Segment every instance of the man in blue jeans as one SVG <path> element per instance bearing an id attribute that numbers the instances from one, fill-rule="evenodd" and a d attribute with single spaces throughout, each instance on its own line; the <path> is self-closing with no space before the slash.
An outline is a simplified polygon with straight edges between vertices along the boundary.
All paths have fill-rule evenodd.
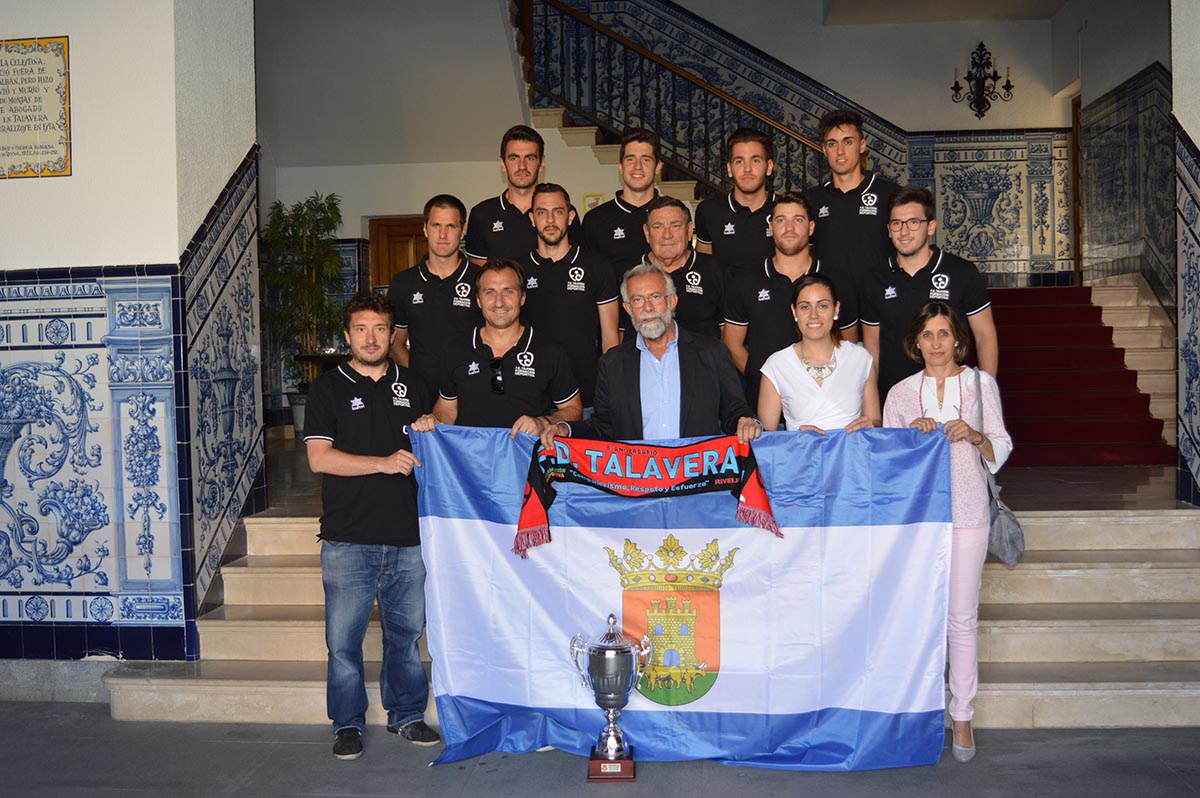
<path id="1" fill-rule="evenodd" d="M 335 736 L 333 754 L 340 759 L 360 758 L 368 701 L 364 681 L 362 645 L 373 608 L 377 599 L 383 639 L 383 660 L 380 678 L 381 701 L 388 714 L 387 729 L 417 745 L 432 746 L 442 738 L 423 721 L 429 686 L 417 649 L 424 621 L 424 568 L 421 555 L 413 466 L 419 464 L 411 451 L 407 427 L 431 410 L 432 399 L 423 381 L 388 358 L 393 326 L 392 302 L 374 293 L 357 293 L 345 307 L 345 336 L 352 358 L 316 379 L 309 390 L 305 441 L 310 470 L 322 474 L 321 556 L 328 655 L 327 708 Z"/>

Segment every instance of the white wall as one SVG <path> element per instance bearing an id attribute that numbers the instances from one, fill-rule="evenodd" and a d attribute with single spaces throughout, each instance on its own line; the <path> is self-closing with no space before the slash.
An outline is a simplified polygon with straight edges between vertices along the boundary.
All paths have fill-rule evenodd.
<path id="1" fill-rule="evenodd" d="M 177 160 L 177 202 L 178 236 L 176 256 L 186 247 L 229 179 L 256 139 L 253 0 L 175 0 L 175 113 Z"/>
<path id="2" fill-rule="evenodd" d="M 69 41 L 72 151 L 72 176 L 7 180 L 0 183 L 0 224 L 4 231 L 0 255 L 0 270 L 115 264 L 176 262 L 179 254 L 176 206 L 176 175 L 174 25 L 172 5 L 156 0 L 54 0 L 4 0 L 0 24 L 7 39 L 68 35 Z"/>
<path id="3" fill-rule="evenodd" d="M 984 21 L 890 25 L 823 26 L 823 0 L 758 0 L 753 3 L 731 3 L 726 0 L 677 0 L 682 6 L 910 132 L 923 131 L 1070 126 L 1070 98 L 1055 98 L 1051 83 L 1051 29 L 1050 20 Z M 969 66 L 970 54 L 982 39 L 1002 73 L 1010 67 L 1015 99 L 996 103 L 981 121 L 962 103 L 952 103 L 949 90 L 956 67 L 960 76 Z"/>
<path id="4" fill-rule="evenodd" d="M 1194 87 L 1200 79 L 1200 50 L 1197 46 L 1196 37 L 1200 30 L 1200 4 L 1193 0 L 1172 0 L 1171 5 L 1172 22 L 1171 27 L 1171 66 L 1176 89 L 1173 93 L 1174 114 L 1193 142 L 1200 140 L 1200 93 L 1185 87 Z"/>
<path id="5" fill-rule="evenodd" d="M 1185 8 L 1194 14 L 1197 3 L 1166 0 L 1142 0 L 1133 4 L 1125 0 L 1069 0 L 1052 20 L 1053 36 L 1053 90 L 1059 91 L 1080 80 L 1082 106 L 1086 105 L 1158 60 L 1167 68 L 1172 69 L 1171 33 L 1173 4 L 1177 27 Z"/>

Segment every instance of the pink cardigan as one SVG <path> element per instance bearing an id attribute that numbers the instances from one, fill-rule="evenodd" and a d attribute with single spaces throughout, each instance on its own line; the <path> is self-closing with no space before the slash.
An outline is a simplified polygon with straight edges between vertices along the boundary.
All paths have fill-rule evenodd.
<path id="1" fill-rule="evenodd" d="M 976 528 L 990 526 L 989 504 L 990 500 L 982 459 L 975 446 L 964 440 L 951 444 L 951 479 L 953 524 L 957 527 Z M 992 441 L 997 461 L 987 465 L 994 474 L 1006 460 L 1012 448 L 1012 440 L 1004 426 L 998 387 L 994 379 L 985 372 L 979 371 L 979 384 L 983 397 L 983 433 Z M 919 372 L 896 384 L 888 393 L 883 412 L 883 427 L 906 428 L 921 415 L 919 394 L 925 372 Z M 975 379 L 971 369 L 964 369 L 959 376 L 963 396 L 961 416 L 972 428 L 979 429 L 979 404 Z"/>

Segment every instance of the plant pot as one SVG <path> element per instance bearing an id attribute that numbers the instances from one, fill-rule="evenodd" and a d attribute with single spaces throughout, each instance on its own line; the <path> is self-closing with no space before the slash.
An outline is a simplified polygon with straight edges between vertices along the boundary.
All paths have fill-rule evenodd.
<path id="1" fill-rule="evenodd" d="M 300 393 L 288 393 L 287 397 L 289 405 L 292 410 L 293 422 L 296 435 L 299 436 L 303 433 L 306 401 L 306 394 Z"/>

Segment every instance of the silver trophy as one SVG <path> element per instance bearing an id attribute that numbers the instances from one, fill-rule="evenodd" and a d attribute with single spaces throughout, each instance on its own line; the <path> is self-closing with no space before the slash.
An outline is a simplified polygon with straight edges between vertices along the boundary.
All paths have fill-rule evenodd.
<path id="1" fill-rule="evenodd" d="M 581 677 L 583 685 L 591 688 L 598 706 L 605 711 L 607 722 L 591 755 L 588 781 L 629 780 L 634 780 L 633 747 L 626 744 L 622 731 L 616 722 L 620 712 L 628 703 L 631 691 L 638 684 L 651 657 L 653 648 L 649 638 L 645 635 L 639 644 L 621 634 L 617 629 L 616 615 L 611 613 L 608 617 L 608 631 L 595 640 L 585 642 L 582 634 L 575 635 L 570 642 L 570 657 Z M 586 671 L 579 656 L 585 652 L 587 656 Z"/>

